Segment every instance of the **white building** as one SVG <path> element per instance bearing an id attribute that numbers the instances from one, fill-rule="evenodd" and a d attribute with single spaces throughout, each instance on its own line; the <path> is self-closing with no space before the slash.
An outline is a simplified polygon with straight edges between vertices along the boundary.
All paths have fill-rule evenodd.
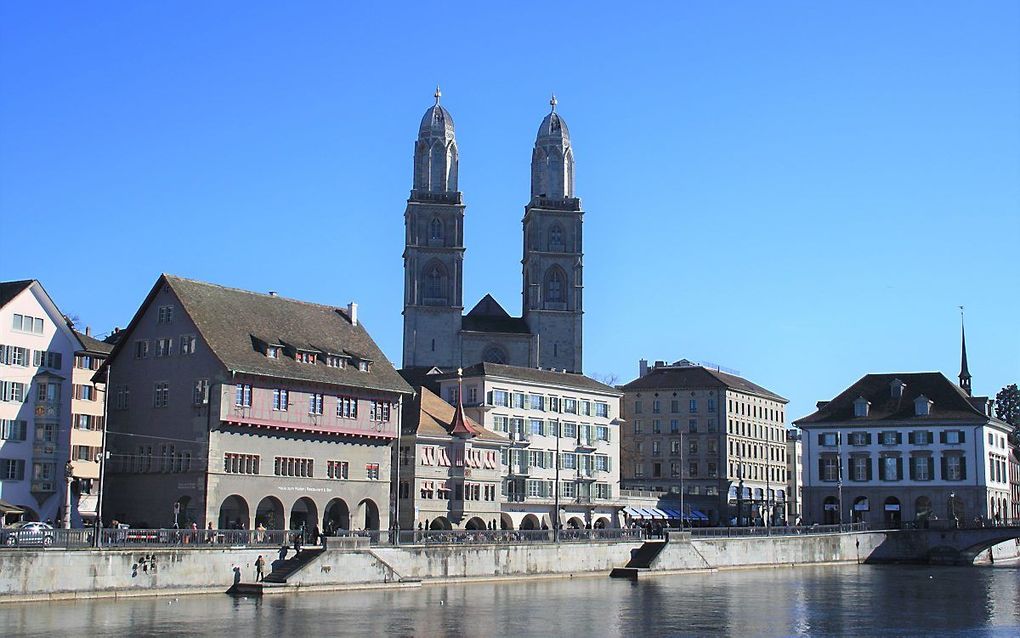
<path id="1" fill-rule="evenodd" d="M 804 521 L 829 524 L 855 520 L 896 525 L 905 522 L 925 523 L 937 519 L 970 522 L 977 518 L 988 521 L 1008 517 L 1012 507 L 1008 471 L 1010 425 L 993 417 L 988 398 L 969 396 L 969 376 L 964 365 L 960 388 L 939 372 L 867 374 L 831 401 L 819 403 L 818 411 L 795 422 L 803 432 L 804 464 Z"/>
<path id="2" fill-rule="evenodd" d="M 485 428 L 509 436 L 512 445 L 503 452 L 503 467 L 501 528 L 518 529 L 553 529 L 558 503 L 560 524 L 565 528 L 619 527 L 619 471 L 620 429 L 619 404 L 621 391 L 579 374 L 487 363 L 481 363 L 463 370 L 463 400 L 466 413 Z M 456 403 L 458 384 L 457 375 L 441 375 L 438 381 L 442 398 L 451 403 Z"/>
<path id="3" fill-rule="evenodd" d="M 65 522 L 63 507 L 69 491 L 69 482 L 65 476 L 70 458 L 70 429 L 72 389 L 72 368 L 75 352 L 82 347 L 55 304 L 37 280 L 0 282 L 0 506 L 6 522 L 17 519 L 51 521 L 56 527 Z"/>

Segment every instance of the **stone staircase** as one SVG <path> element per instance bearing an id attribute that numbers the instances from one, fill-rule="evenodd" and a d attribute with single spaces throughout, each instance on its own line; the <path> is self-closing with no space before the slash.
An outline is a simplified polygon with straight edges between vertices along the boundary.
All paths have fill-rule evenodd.
<path id="1" fill-rule="evenodd" d="M 265 576 L 263 583 L 280 584 L 286 584 L 287 578 L 295 573 L 320 556 L 325 549 L 320 548 L 305 548 L 297 555 L 291 558 L 280 561 L 275 561 L 271 572 Z"/>
<path id="2" fill-rule="evenodd" d="M 611 578 L 624 578 L 636 580 L 640 572 L 650 569 L 652 563 L 665 547 L 667 542 L 666 540 L 650 540 L 643 543 L 642 546 L 632 551 L 631 558 L 625 567 L 619 568 L 614 568 L 610 574 Z"/>

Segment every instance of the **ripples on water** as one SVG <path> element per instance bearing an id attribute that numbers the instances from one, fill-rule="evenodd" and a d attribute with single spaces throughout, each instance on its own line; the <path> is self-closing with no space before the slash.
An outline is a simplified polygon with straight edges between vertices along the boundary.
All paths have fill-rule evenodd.
<path id="1" fill-rule="evenodd" d="M 434 586 L 396 591 L 318 593 L 242 599 L 216 595 L 126 600 L 15 605 L 0 605 L 0 625 L 3 636 L 211 636 L 237 638 L 264 636 L 310 637 L 335 636 L 579 636 L 756 636 L 907 635 L 1020 636 L 1020 570 L 1016 567 L 978 568 L 949 568 L 848 566 L 736 571 L 654 578 L 635 583 L 601 577 Z"/>

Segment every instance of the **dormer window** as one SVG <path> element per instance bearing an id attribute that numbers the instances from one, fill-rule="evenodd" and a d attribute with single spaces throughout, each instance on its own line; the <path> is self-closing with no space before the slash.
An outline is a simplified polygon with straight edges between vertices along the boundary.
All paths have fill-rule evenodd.
<path id="1" fill-rule="evenodd" d="M 863 396 L 854 401 L 854 417 L 867 417 L 869 414 L 870 403 Z"/>
<path id="2" fill-rule="evenodd" d="M 345 368 L 345 359 L 338 355 L 326 355 L 326 364 L 328 367 L 341 368 Z"/>
<path id="3" fill-rule="evenodd" d="M 359 360 L 358 363 L 358 370 L 364 372 L 368 372 L 369 370 L 369 362 L 365 360 Z"/>
<path id="4" fill-rule="evenodd" d="M 316 357 L 315 353 L 307 351 L 302 351 L 298 350 L 296 354 L 295 358 L 299 363 L 316 364 Z"/>
<path id="5" fill-rule="evenodd" d="M 266 355 L 268 358 L 277 359 L 280 357 L 280 353 L 281 349 L 279 346 L 271 346 L 273 345 L 267 347 Z"/>
<path id="6" fill-rule="evenodd" d="M 903 391 L 905 384 L 898 378 L 893 380 L 890 384 L 890 394 L 892 398 L 897 399 L 902 397 Z"/>
<path id="7" fill-rule="evenodd" d="M 914 400 L 915 408 L 915 416 L 929 416 L 931 411 L 931 407 L 934 403 L 925 396 L 921 395 Z"/>

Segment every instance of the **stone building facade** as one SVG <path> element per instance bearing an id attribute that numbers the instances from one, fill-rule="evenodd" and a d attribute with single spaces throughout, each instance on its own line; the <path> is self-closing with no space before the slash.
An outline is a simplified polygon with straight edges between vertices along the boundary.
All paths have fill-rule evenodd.
<path id="1" fill-rule="evenodd" d="M 785 416 L 786 399 L 744 378 L 681 360 L 670 365 L 660 360 L 650 367 L 642 360 L 638 378 L 623 386 L 623 416 L 629 425 L 623 430 L 621 484 L 626 489 L 655 491 L 672 496 L 670 505 L 696 521 L 702 513 L 711 524 L 779 524 L 785 520 L 788 477 Z"/>
<path id="2" fill-rule="evenodd" d="M 459 154 L 451 115 L 441 104 L 438 89 L 435 104 L 427 110 L 420 124 L 414 155 L 413 187 L 405 210 L 403 368 L 411 369 L 439 368 L 448 371 L 482 362 L 582 371 L 583 262 L 581 205 L 574 193 L 574 156 L 568 128 L 551 100 L 552 110 L 541 123 L 533 152 L 531 196 L 523 217 L 522 316 L 514 318 L 488 294 L 465 315 L 463 300 L 465 207 L 458 183 Z"/>
<path id="3" fill-rule="evenodd" d="M 499 529 L 552 529 L 557 523 L 565 528 L 619 527 L 619 448 L 621 426 L 618 390 L 579 374 L 481 362 L 464 370 L 462 379 L 455 374 L 440 374 L 435 381 L 441 396 L 450 404 L 463 400 L 465 414 L 488 430 L 509 438 L 509 445 L 503 448 L 500 468 L 502 473 L 500 496 L 502 507 Z"/>
<path id="4" fill-rule="evenodd" d="M 391 519 L 390 465 L 398 432 L 402 401 L 412 393 L 358 321 L 356 304 L 343 308 L 314 304 L 164 275 L 159 278 L 109 356 L 109 448 L 112 454 L 103 506 L 104 517 L 142 526 L 188 525 L 280 529 L 387 529 Z"/>
<path id="5" fill-rule="evenodd" d="M 88 524 L 93 522 L 97 513 L 99 494 L 100 460 L 103 450 L 103 433 L 105 426 L 105 383 L 94 379 L 95 372 L 101 367 L 112 350 L 112 344 L 92 338 L 90 328 L 83 333 L 75 331 L 76 336 L 81 345 L 73 360 L 70 441 L 71 474 L 74 480 L 73 492 L 76 503 L 74 516 L 77 524 Z"/>

